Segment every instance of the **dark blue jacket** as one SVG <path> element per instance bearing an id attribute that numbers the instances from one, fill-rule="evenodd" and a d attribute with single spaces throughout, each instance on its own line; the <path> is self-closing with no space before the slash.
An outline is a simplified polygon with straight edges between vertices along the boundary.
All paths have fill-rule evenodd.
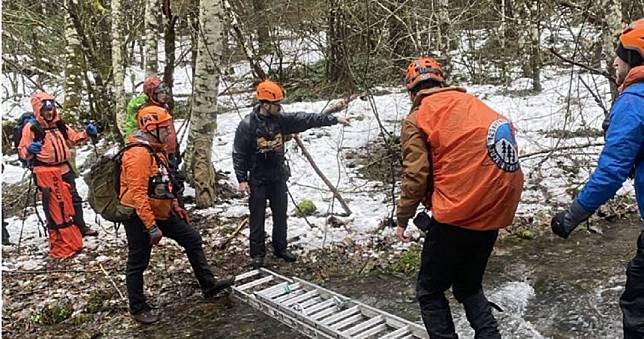
<path id="1" fill-rule="evenodd" d="M 591 213 L 595 211 L 608 200 L 612 198 L 627 178 L 631 169 L 635 166 L 635 188 L 640 214 L 644 219 L 644 83 L 640 82 L 629 86 L 621 93 L 612 106 L 609 116 L 610 123 L 606 135 L 606 142 L 599 159 L 597 167 L 577 198 L 577 202 L 587 211 Z"/>

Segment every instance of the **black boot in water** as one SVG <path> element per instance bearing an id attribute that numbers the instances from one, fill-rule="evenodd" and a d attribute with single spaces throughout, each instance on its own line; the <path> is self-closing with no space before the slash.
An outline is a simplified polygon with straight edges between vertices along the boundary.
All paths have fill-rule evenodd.
<path id="1" fill-rule="evenodd" d="M 498 329 L 498 325 L 496 320 L 492 313 L 491 303 L 486 298 L 482 291 L 479 292 L 464 298 L 461 301 L 464 307 L 466 315 L 471 327 L 475 330 L 475 339 L 500 339 L 501 337 Z"/>
<path id="2" fill-rule="evenodd" d="M 431 339 L 455 339 L 459 337 L 456 334 L 449 304 L 446 298 L 442 295 L 432 297 L 428 296 L 422 296 L 419 300 L 422 318 L 430 338 Z"/>

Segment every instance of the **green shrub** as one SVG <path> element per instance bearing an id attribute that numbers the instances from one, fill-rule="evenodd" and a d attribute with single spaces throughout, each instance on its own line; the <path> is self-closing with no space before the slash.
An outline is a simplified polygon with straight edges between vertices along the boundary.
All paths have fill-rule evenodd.
<path id="1" fill-rule="evenodd" d="M 314 214 L 316 212 L 317 208 L 313 202 L 311 200 L 305 199 L 298 203 L 295 211 L 295 215 L 299 217 L 309 216 Z"/>

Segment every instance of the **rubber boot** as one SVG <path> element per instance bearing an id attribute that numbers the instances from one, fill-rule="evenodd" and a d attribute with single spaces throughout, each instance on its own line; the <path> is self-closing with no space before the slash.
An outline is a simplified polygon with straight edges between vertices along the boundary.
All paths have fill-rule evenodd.
<path id="1" fill-rule="evenodd" d="M 492 307 L 490 303 L 486 298 L 482 291 L 479 291 L 478 293 L 468 296 L 461 301 L 464 307 L 466 315 L 471 327 L 475 330 L 475 339 L 490 339 L 488 338 L 500 339 L 501 337 L 498 329 L 498 325 L 496 320 L 492 313 Z"/>
<path id="2" fill-rule="evenodd" d="M 422 296 L 419 300 L 422 318 L 426 329 L 429 335 L 430 339 L 454 339 L 458 338 L 455 329 L 448 301 L 443 294 L 436 296 Z"/>

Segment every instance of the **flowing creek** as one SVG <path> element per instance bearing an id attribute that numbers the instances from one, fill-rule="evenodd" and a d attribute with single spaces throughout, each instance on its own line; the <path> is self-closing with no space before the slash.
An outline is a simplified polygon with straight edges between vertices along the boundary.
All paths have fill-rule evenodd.
<path id="1" fill-rule="evenodd" d="M 621 338 L 621 314 L 618 303 L 625 281 L 625 265 L 635 253 L 635 244 L 640 222 L 635 216 L 609 223 L 602 223 L 603 235 L 589 234 L 585 231 L 578 231 L 565 241 L 548 234 L 529 240 L 508 237 L 499 241 L 489 262 L 484 284 L 488 298 L 502 307 L 504 313 L 495 313 L 504 338 Z M 163 321 L 154 326 L 129 328 L 126 333 L 104 333 L 106 335 L 154 337 L 263 338 L 299 338 L 303 336 L 235 299 L 231 295 L 220 298 L 219 302 L 200 306 L 163 312 Z M 362 302 L 414 321 L 420 321 L 419 307 L 414 300 L 414 275 L 380 273 L 358 276 L 332 276 L 323 286 Z M 448 292 L 459 336 L 466 338 L 473 337 L 462 308 Z"/>

